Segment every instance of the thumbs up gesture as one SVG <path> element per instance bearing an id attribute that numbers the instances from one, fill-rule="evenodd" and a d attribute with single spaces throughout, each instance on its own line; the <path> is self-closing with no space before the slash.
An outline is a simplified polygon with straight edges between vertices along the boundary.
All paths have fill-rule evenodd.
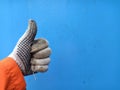
<path id="1" fill-rule="evenodd" d="M 29 20 L 29 22 L 28 27 L 26 31 L 18 41 L 15 47 L 11 53 L 8 57 L 10 57 L 14 59 L 18 65 L 24 76 L 32 74 L 34 72 L 44 72 L 48 70 L 48 65 L 50 61 L 49 55 L 50 57 L 51 50 L 48 46 L 48 43 L 46 39 L 41 39 L 43 38 L 35 40 L 35 36 L 37 33 L 37 26 L 35 21 L 33 20 Z"/>

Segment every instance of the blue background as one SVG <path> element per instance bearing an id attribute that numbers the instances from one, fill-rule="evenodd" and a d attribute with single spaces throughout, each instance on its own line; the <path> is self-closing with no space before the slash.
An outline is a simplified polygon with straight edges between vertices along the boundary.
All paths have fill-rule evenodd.
<path id="1" fill-rule="evenodd" d="M 38 80 L 35 80 L 33 75 L 25 77 L 27 85 L 27 90 L 120 90 L 120 1 L 118 0 L 1 0 L 0 3 L 0 58 L 2 59 L 8 56 L 15 46 L 17 41 L 20 37 L 25 31 L 27 27 L 28 21 L 31 18 L 37 21 L 38 29 L 38 33 L 36 38 L 42 37 L 47 38 L 49 42 L 52 49 L 51 61 L 48 72 L 44 73 L 40 73 L 35 75 Z"/>

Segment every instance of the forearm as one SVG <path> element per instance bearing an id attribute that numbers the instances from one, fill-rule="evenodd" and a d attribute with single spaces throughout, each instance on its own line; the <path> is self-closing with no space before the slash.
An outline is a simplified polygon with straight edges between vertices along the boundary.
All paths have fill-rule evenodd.
<path id="1" fill-rule="evenodd" d="M 8 57 L 0 61 L 0 90 L 25 90 L 26 84 L 24 79 L 24 75 L 23 77 L 22 73 L 17 64 L 12 58 Z"/>

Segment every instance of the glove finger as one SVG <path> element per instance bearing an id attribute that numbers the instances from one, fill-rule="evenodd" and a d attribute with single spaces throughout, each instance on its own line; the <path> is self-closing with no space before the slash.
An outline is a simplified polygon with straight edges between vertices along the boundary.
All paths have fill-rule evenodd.
<path id="1" fill-rule="evenodd" d="M 32 58 L 31 61 L 31 65 L 48 65 L 50 62 L 50 58 L 38 59 Z"/>
<path id="2" fill-rule="evenodd" d="M 45 58 L 49 56 L 50 56 L 51 52 L 51 50 L 48 46 L 48 48 L 46 48 L 37 52 L 32 55 L 32 58 L 41 59 L 41 58 Z"/>
<path id="3" fill-rule="evenodd" d="M 32 65 L 31 68 L 32 71 L 35 72 L 44 72 L 48 70 L 48 65 L 40 66 L 42 65 L 34 65 L 36 66 Z"/>
<path id="4" fill-rule="evenodd" d="M 31 53 L 34 53 L 47 47 L 48 47 L 48 41 L 46 39 L 40 38 L 35 40 L 34 40 L 32 45 L 31 48 Z"/>

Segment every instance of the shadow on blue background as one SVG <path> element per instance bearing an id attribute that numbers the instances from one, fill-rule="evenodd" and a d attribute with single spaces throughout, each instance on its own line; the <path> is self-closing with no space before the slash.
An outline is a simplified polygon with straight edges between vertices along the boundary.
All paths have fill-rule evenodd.
<path id="1" fill-rule="evenodd" d="M 25 77 L 27 84 L 27 89 L 30 90 L 108 90 L 106 89 L 113 90 L 120 90 L 120 32 L 120 0 L 18 0 L 20 1 L 12 0 L 5 0 L 0 2 L 0 38 L 1 42 L 0 53 L 0 57 L 1 59 L 9 55 L 10 51 L 11 52 L 20 36 L 24 33 L 27 27 L 27 23 L 30 18 L 35 19 L 38 25 L 38 33 L 36 38 L 43 37 L 47 38 L 49 42 L 52 49 L 51 62 L 48 72 L 36 74 L 37 80 L 35 80 L 33 75 Z"/>

